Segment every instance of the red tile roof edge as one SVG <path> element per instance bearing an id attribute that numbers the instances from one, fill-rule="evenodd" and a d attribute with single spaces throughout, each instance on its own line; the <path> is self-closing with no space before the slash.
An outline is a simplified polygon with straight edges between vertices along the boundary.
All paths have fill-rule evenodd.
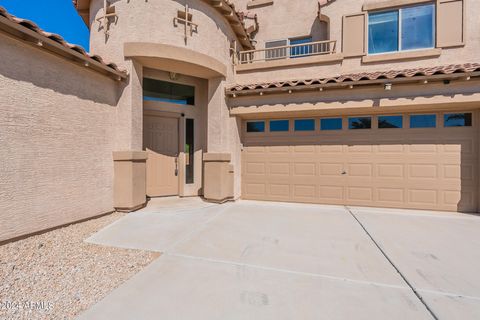
<path id="1" fill-rule="evenodd" d="M 459 73 L 467 73 L 480 72 L 480 63 L 467 63 L 463 64 L 455 64 L 442 66 L 396 70 L 369 72 L 356 73 L 324 78 L 319 78 L 299 80 L 280 81 L 248 84 L 237 84 L 226 88 L 227 92 L 237 92 L 261 89 L 295 87 L 311 85 L 340 84 L 342 83 L 357 82 L 372 80 L 390 80 L 402 78 L 410 78 L 440 75 L 449 75 Z"/>
<path id="2" fill-rule="evenodd" d="M 81 54 L 87 58 L 92 59 L 109 68 L 117 72 L 124 73 L 126 74 L 126 71 L 119 68 L 115 63 L 111 62 L 107 62 L 103 60 L 103 58 L 98 55 L 92 55 L 87 52 L 82 46 L 70 43 L 65 41 L 63 37 L 57 34 L 52 33 L 42 30 L 37 24 L 32 21 L 25 19 L 19 18 L 9 13 L 4 7 L 0 6 L 0 16 L 5 18 L 12 22 L 24 27 L 30 30 L 35 32 L 40 35 L 50 39 L 60 44 L 66 48 L 66 49 L 74 51 Z"/>

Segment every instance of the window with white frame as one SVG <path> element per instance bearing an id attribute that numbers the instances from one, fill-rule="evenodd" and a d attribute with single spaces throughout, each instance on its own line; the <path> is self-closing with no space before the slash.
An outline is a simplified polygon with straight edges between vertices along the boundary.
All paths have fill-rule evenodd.
<path id="1" fill-rule="evenodd" d="M 412 6 L 396 9 L 369 13 L 368 18 L 368 54 L 377 54 L 402 51 L 433 48 L 435 43 L 435 4 L 429 4 Z"/>

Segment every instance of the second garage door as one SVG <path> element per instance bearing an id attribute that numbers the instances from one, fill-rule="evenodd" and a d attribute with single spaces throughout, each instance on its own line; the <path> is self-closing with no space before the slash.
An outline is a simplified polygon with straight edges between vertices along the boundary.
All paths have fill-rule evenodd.
<path id="1" fill-rule="evenodd" d="M 245 122 L 243 138 L 244 148 L 242 154 L 242 197 L 247 199 L 351 205 L 475 212 L 477 207 L 478 134 L 474 122 L 475 112 L 461 113 L 445 113 L 327 118 L 265 120 Z"/>

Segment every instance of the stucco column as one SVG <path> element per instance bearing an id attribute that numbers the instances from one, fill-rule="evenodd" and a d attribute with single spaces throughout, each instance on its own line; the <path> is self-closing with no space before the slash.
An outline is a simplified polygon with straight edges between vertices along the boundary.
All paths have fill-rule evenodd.
<path id="1" fill-rule="evenodd" d="M 207 135 L 207 148 L 208 152 L 226 152 L 228 147 L 226 144 L 225 136 L 227 135 L 226 124 L 226 118 L 228 118 L 228 111 L 225 102 L 224 86 L 225 82 L 224 78 L 218 77 L 209 79 L 208 84 L 208 115 L 207 119 L 208 124 Z"/>
<path id="2" fill-rule="evenodd" d="M 234 117 L 231 117 L 227 104 L 225 94 L 225 87 L 226 83 L 225 78 L 210 78 L 208 84 L 208 107 L 207 142 L 207 153 L 217 153 L 228 154 L 230 157 L 230 163 L 233 167 L 233 196 L 235 199 L 240 197 L 241 187 L 241 144 L 238 126 L 242 123 Z"/>
<path id="3" fill-rule="evenodd" d="M 114 207 L 119 211 L 133 211 L 145 206 L 146 202 L 146 165 L 147 153 L 143 151 L 121 151 L 113 153 L 114 167 Z"/>
<path id="4" fill-rule="evenodd" d="M 207 153 L 203 155 L 204 167 L 204 196 L 206 200 L 214 202 L 223 202 L 233 198 L 234 189 L 233 188 L 233 176 L 234 172 L 233 165 L 230 164 L 231 156 L 229 153 Z"/>
<path id="5" fill-rule="evenodd" d="M 124 85 L 120 93 L 119 102 L 117 107 L 116 128 L 116 135 L 115 146 L 116 150 L 133 150 L 138 151 L 142 150 L 143 144 L 143 98 L 142 81 L 143 75 L 142 66 L 132 60 L 125 61 L 129 74 L 128 80 Z"/>

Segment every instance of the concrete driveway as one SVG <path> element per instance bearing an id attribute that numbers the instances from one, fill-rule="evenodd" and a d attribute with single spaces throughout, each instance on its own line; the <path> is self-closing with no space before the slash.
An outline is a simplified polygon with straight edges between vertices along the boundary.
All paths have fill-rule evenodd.
<path id="1" fill-rule="evenodd" d="M 254 319 L 282 320 L 287 319 L 480 319 L 480 217 L 448 213 L 437 213 L 400 210 L 244 201 L 220 205 L 206 204 L 194 198 L 174 201 L 172 205 L 162 205 L 166 200 L 157 200 L 141 211 L 130 214 L 92 236 L 87 241 L 103 245 L 158 251 L 163 255 L 82 315 L 79 319 L 203 319 L 207 320 Z"/>

